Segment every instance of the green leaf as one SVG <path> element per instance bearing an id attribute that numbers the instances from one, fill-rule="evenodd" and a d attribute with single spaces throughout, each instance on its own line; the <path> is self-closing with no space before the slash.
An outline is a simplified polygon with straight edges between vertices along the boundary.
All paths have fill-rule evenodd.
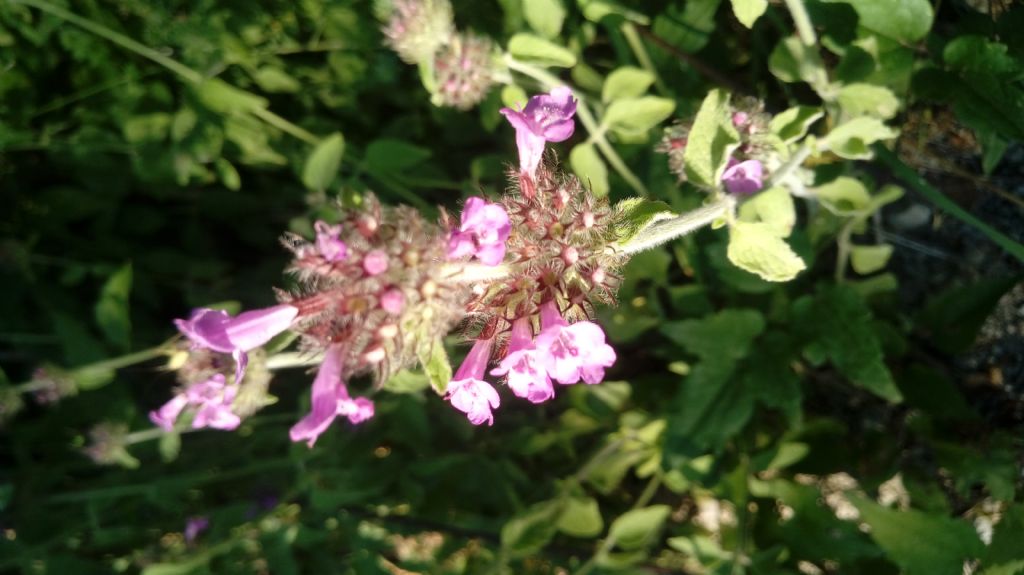
<path id="1" fill-rule="evenodd" d="M 95 319 L 100 329 L 108 341 L 121 351 L 126 351 L 130 348 L 131 330 L 131 322 L 129 310 L 129 300 L 132 284 L 132 264 L 125 264 L 110 276 L 101 290 L 100 296 L 94 308 Z"/>
<path id="2" fill-rule="evenodd" d="M 994 533 L 984 558 L 984 564 L 989 565 L 1014 561 L 1020 562 L 1024 560 L 1024 548 L 1019 544 L 1024 538 L 1024 503 L 1017 502 L 1010 505 L 1004 510 L 1001 519 L 995 528 Z"/>
<path id="3" fill-rule="evenodd" d="M 670 219 L 676 215 L 665 202 L 648 200 L 641 198 L 630 198 L 617 203 L 614 210 L 614 226 L 618 245 L 624 245 L 659 221 Z"/>
<path id="4" fill-rule="evenodd" d="M 688 179 L 695 184 L 711 188 L 717 188 L 729 157 L 739 143 L 739 136 L 732 122 L 728 93 L 715 88 L 705 98 L 696 116 L 688 137 L 687 145 L 684 151 L 685 170 Z"/>
<path id="5" fill-rule="evenodd" d="M 125 121 L 122 127 L 122 132 L 127 142 L 134 144 L 162 141 L 166 139 L 172 124 L 172 117 L 165 113 L 153 113 L 131 117 Z"/>
<path id="6" fill-rule="evenodd" d="M 424 372 L 402 369 L 392 376 L 384 383 L 383 388 L 392 393 L 418 393 L 430 386 L 430 379 Z"/>
<path id="7" fill-rule="evenodd" d="M 609 538 L 614 539 L 618 547 L 624 550 L 634 550 L 648 547 L 656 541 L 662 526 L 670 512 L 670 507 L 666 505 L 656 505 L 629 511 L 618 517 L 611 525 L 609 531 Z"/>
<path id="8" fill-rule="evenodd" d="M 825 115 L 823 110 L 817 107 L 803 106 L 797 106 L 786 110 L 774 116 L 770 122 L 770 130 L 775 134 L 785 143 L 792 143 L 804 137 L 812 124 Z"/>
<path id="9" fill-rule="evenodd" d="M 509 52 L 516 59 L 546 67 L 571 67 L 576 64 L 577 58 L 573 52 L 544 38 L 529 33 L 518 33 L 511 38 L 508 45 Z"/>
<path id="10" fill-rule="evenodd" d="M 429 347 L 421 348 L 419 355 L 419 359 L 423 367 L 423 371 L 428 377 L 430 384 L 439 395 L 443 395 L 452 376 L 452 371 L 447 353 L 442 342 L 439 338 L 433 342 Z"/>
<path id="11" fill-rule="evenodd" d="M 741 205 L 739 211 L 739 220 L 749 222 L 762 222 L 771 226 L 775 230 L 777 237 L 789 237 L 796 220 L 796 209 L 792 196 L 786 189 L 777 186 L 761 192 Z"/>
<path id="12" fill-rule="evenodd" d="M 865 83 L 855 83 L 842 86 L 838 93 L 837 100 L 844 113 L 851 117 L 862 116 L 869 116 L 884 120 L 893 118 L 899 110 L 900 104 L 899 100 L 889 88 Z"/>
<path id="13" fill-rule="evenodd" d="M 598 536 L 603 530 L 604 524 L 597 501 L 591 497 L 569 497 L 565 503 L 565 507 L 558 520 L 557 527 L 560 532 L 574 537 L 585 538 L 592 538 Z"/>
<path id="14" fill-rule="evenodd" d="M 769 70 L 780 80 L 787 83 L 806 82 L 820 92 L 825 87 L 820 84 L 826 80 L 823 63 L 816 47 L 803 44 L 798 37 L 792 36 L 783 39 L 776 45 L 769 57 L 768 64 Z"/>
<path id="15" fill-rule="evenodd" d="M 906 43 L 913 43 L 923 38 L 931 28 L 934 16 L 930 0 L 821 0 L 828 3 L 842 2 L 851 5 L 859 16 L 859 25 L 887 38 Z"/>
<path id="16" fill-rule="evenodd" d="M 625 19 L 636 24 L 645 26 L 649 24 L 649 19 L 644 14 L 631 9 L 627 8 L 620 3 L 612 0 L 576 0 L 585 18 L 593 22 L 599 23 L 606 17 L 614 15 Z"/>
<path id="17" fill-rule="evenodd" d="M 767 0 L 731 0 L 733 11 L 737 19 L 748 29 L 752 28 L 754 24 L 765 12 L 768 6 Z"/>
<path id="18" fill-rule="evenodd" d="M 301 87 L 300 82 L 279 68 L 270 66 L 264 66 L 256 71 L 252 76 L 261 89 L 267 92 L 274 93 L 294 93 L 299 91 Z"/>
<path id="19" fill-rule="evenodd" d="M 794 315 L 811 344 L 833 363 L 834 367 L 854 384 L 892 402 L 900 401 L 902 396 L 884 362 L 882 347 L 877 334 L 873 328 L 871 312 L 859 294 L 849 285 L 837 285 L 822 288 L 813 298 L 806 297 L 794 303 Z"/>
<path id="20" fill-rule="evenodd" d="M 942 87 L 943 96 L 951 97 L 957 117 L 982 134 L 998 134 L 1007 139 L 1019 140 L 1024 139 L 1024 89 L 1018 81 L 1024 72 L 1024 64 L 1009 53 L 1009 47 L 980 36 L 964 35 L 954 39 L 947 44 L 943 52 L 944 61 L 956 76 L 955 80 Z"/>
<path id="21" fill-rule="evenodd" d="M 344 137 L 339 131 L 322 140 L 313 150 L 307 158 L 303 171 L 302 179 L 307 188 L 316 191 L 325 190 L 337 176 L 340 167 L 345 145 Z"/>
<path id="22" fill-rule="evenodd" d="M 847 176 L 841 176 L 834 180 L 811 190 L 814 196 L 828 209 L 838 215 L 855 215 L 864 211 L 871 202 L 871 196 L 864 185 L 858 180 Z"/>
<path id="23" fill-rule="evenodd" d="M 950 287 L 926 302 L 916 321 L 922 331 L 931 335 L 931 343 L 946 353 L 953 354 L 964 352 L 971 347 L 984 323 L 1003 296 L 1020 282 L 1022 278 L 1010 276 L 999 278 L 984 278 L 962 285 Z"/>
<path id="24" fill-rule="evenodd" d="M 848 121 L 834 128 L 822 141 L 824 147 L 839 156 L 848 159 L 870 159 L 873 155 L 868 146 L 876 142 L 895 138 L 899 132 L 885 124 L 880 119 L 869 117 L 859 117 Z"/>
<path id="25" fill-rule="evenodd" d="M 523 88 L 515 84 L 509 84 L 504 87 L 501 92 L 501 99 L 504 106 L 513 109 L 521 109 L 527 104 L 529 97 Z"/>
<path id="26" fill-rule="evenodd" d="M 746 309 L 728 309 L 699 320 L 689 320 L 674 322 L 666 322 L 659 330 L 673 341 L 704 360 L 726 360 L 734 362 L 744 358 L 748 353 L 754 340 L 765 330 L 766 323 L 762 314 L 758 311 Z"/>
<path id="27" fill-rule="evenodd" d="M 570 164 L 574 172 L 583 184 L 588 187 L 596 197 L 606 197 L 609 191 L 608 172 L 605 164 L 592 143 L 586 142 L 574 146 L 569 156 Z"/>
<path id="28" fill-rule="evenodd" d="M 602 101 L 606 103 L 625 98 L 636 98 L 645 94 L 655 80 L 654 76 L 646 70 L 630 66 L 624 66 L 616 69 L 609 74 L 602 87 Z"/>
<path id="29" fill-rule="evenodd" d="M 372 141 L 366 148 L 364 162 L 368 171 L 374 174 L 393 176 L 397 173 L 404 172 L 428 159 L 431 155 L 430 150 L 407 142 L 402 140 L 383 138 Z"/>
<path id="30" fill-rule="evenodd" d="M 888 558 L 901 567 L 907 575 L 925 575 L 958 574 L 962 572 L 964 562 L 981 556 L 985 548 L 970 522 L 935 514 L 928 514 L 914 510 L 900 511 L 888 509 L 864 498 L 855 496 L 849 498 L 861 513 L 861 519 L 871 527 L 870 535 L 886 553 Z"/>
<path id="31" fill-rule="evenodd" d="M 771 224 L 761 222 L 755 223 L 738 221 L 731 226 L 727 255 L 730 261 L 738 267 L 755 274 L 767 281 L 779 282 L 790 280 L 807 267 L 802 260 L 779 235 L 777 227 Z"/>
<path id="32" fill-rule="evenodd" d="M 530 27 L 543 37 L 554 38 L 559 35 L 566 16 L 566 10 L 561 0 L 523 0 L 523 13 Z"/>
<path id="33" fill-rule="evenodd" d="M 656 35 L 685 53 L 695 54 L 706 46 L 716 28 L 716 16 L 721 0 L 689 0 L 680 4 L 672 3 L 667 4 L 660 14 L 656 16 L 652 28 Z M 675 57 L 667 52 L 654 51 L 651 56 L 657 62 L 661 63 L 660 69 L 670 61 L 675 64 Z"/>
<path id="34" fill-rule="evenodd" d="M 235 167 L 227 160 L 223 158 L 218 158 L 214 163 L 218 176 L 222 184 L 228 189 L 234 191 L 239 191 L 241 184 L 240 175 Z"/>
<path id="35" fill-rule="evenodd" d="M 201 102 L 212 111 L 231 115 L 250 111 L 259 108 L 265 108 L 269 105 L 266 99 L 237 88 L 217 78 L 210 78 L 195 87 L 196 94 Z"/>
<path id="36" fill-rule="evenodd" d="M 548 544 L 557 532 L 558 522 L 566 503 L 561 500 L 551 500 L 536 504 L 508 521 L 501 530 L 501 541 L 502 549 L 512 558 L 526 557 L 536 554 Z"/>
<path id="37" fill-rule="evenodd" d="M 614 130 L 622 131 L 628 133 L 645 133 L 671 116 L 675 108 L 675 102 L 670 99 L 652 96 L 645 96 L 637 98 L 624 98 L 613 101 L 606 111 L 602 121 L 607 126 Z"/>
<path id="38" fill-rule="evenodd" d="M 855 245 L 851 247 L 850 258 L 851 267 L 859 274 L 866 275 L 874 273 L 881 270 L 885 267 L 893 252 L 893 246 L 888 244 L 882 244 L 878 245 L 864 246 Z"/>

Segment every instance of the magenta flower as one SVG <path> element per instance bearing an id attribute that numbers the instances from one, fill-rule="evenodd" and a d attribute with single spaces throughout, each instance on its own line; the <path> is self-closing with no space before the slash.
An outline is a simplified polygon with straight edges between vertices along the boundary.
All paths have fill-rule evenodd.
<path id="1" fill-rule="evenodd" d="M 486 421 L 489 425 L 493 425 L 493 416 L 491 410 L 499 407 L 500 399 L 496 390 L 489 384 L 483 380 L 484 374 L 488 363 L 493 342 L 493 338 L 476 342 L 448 385 L 446 399 L 450 400 L 453 407 L 467 414 L 469 421 L 475 425 L 480 425 Z"/>
<path id="2" fill-rule="evenodd" d="M 193 347 L 203 348 L 218 352 L 232 354 L 236 361 L 236 383 L 241 381 L 247 364 L 247 351 L 263 345 L 275 336 L 289 328 L 299 311 L 296 307 L 288 305 L 278 305 L 272 307 L 244 312 L 233 318 L 226 311 L 203 308 L 194 309 L 188 320 L 177 319 L 173 321 L 180 332 L 193 342 Z"/>
<path id="3" fill-rule="evenodd" d="M 507 375 L 507 383 L 516 396 L 528 399 L 531 403 L 541 403 L 554 397 L 554 389 L 550 378 L 541 364 L 540 356 L 532 339 L 531 321 L 528 316 L 514 320 L 506 357 L 500 362 L 499 366 L 491 371 L 491 375 L 500 376 Z"/>
<path id="4" fill-rule="evenodd" d="M 381 250 L 373 250 L 366 254 L 362 263 L 363 268 L 367 275 L 372 276 L 378 275 L 388 270 L 389 264 L 387 254 Z"/>
<path id="5" fill-rule="evenodd" d="M 316 246 L 317 250 L 324 259 L 330 262 L 334 262 L 343 261 L 348 255 L 347 245 L 339 238 L 341 230 L 341 225 L 329 225 L 322 221 L 318 221 L 313 225 L 316 232 Z"/>
<path id="6" fill-rule="evenodd" d="M 341 376 L 343 365 L 342 349 L 336 345 L 328 348 L 312 386 L 311 412 L 290 429 L 290 439 L 295 442 L 306 440 L 308 446 L 312 447 L 318 438 L 331 424 L 338 415 L 346 416 L 353 425 L 374 417 L 374 403 L 366 398 L 351 398 Z"/>
<path id="7" fill-rule="evenodd" d="M 193 543 L 200 533 L 206 530 L 209 526 L 209 519 L 204 516 L 197 516 L 193 517 L 189 517 L 186 522 L 186 526 L 184 532 L 184 537 L 187 543 Z"/>
<path id="8" fill-rule="evenodd" d="M 187 407 L 195 407 L 196 411 L 191 424 L 193 429 L 208 428 L 232 430 L 240 426 L 241 418 L 232 411 L 232 405 L 237 394 L 238 386 L 234 384 L 226 384 L 223 374 L 215 374 L 208 380 L 190 385 L 181 393 L 177 395 L 157 410 L 150 412 L 149 417 L 152 422 L 166 431 L 172 431 L 179 416 Z"/>
<path id="9" fill-rule="evenodd" d="M 516 130 L 516 139 L 520 160 L 520 171 L 532 178 L 540 162 L 546 142 L 561 142 L 571 137 L 574 131 L 574 122 L 572 118 L 576 111 L 576 101 L 570 88 L 563 86 L 552 89 L 550 93 L 531 97 L 524 109 L 519 111 L 504 107 L 499 111 L 504 115 Z"/>
<path id="10" fill-rule="evenodd" d="M 722 181 L 729 193 L 738 194 L 750 194 L 761 190 L 763 186 L 763 166 L 759 160 L 747 160 L 739 163 L 735 158 L 730 158 L 727 168 L 723 174 Z"/>
<path id="11" fill-rule="evenodd" d="M 459 229 L 450 234 L 448 249 L 448 259 L 456 259 L 472 255 L 487 265 L 497 265 L 504 259 L 506 248 L 505 243 L 509 236 L 511 229 L 510 219 L 504 208 L 500 204 L 487 202 L 479 197 L 472 197 L 467 200 L 463 210 Z"/>
<path id="12" fill-rule="evenodd" d="M 569 325 L 562 317 L 554 301 L 549 301 L 541 306 L 541 316 L 542 332 L 537 336 L 535 344 L 540 353 L 542 366 L 549 376 L 564 384 L 575 384 L 582 378 L 588 384 L 600 383 L 603 379 L 605 369 L 614 364 L 616 357 L 614 349 L 605 343 L 605 335 L 600 326 L 588 321 L 582 321 Z"/>
<path id="13" fill-rule="evenodd" d="M 390 288 L 383 293 L 380 297 L 380 307 L 387 312 L 393 315 L 399 315 L 402 311 L 404 307 L 405 299 L 403 292 L 397 288 Z"/>

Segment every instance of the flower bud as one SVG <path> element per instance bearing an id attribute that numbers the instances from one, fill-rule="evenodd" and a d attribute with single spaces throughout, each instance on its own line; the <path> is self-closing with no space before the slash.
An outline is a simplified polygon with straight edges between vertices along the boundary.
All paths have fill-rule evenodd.
<path id="1" fill-rule="evenodd" d="M 471 108 L 482 101 L 495 81 L 493 75 L 494 44 L 490 39 L 470 33 L 462 33 L 453 37 L 451 43 L 444 47 L 435 57 L 434 66 L 436 90 L 434 98 L 436 104 L 464 110 Z"/>
<path id="2" fill-rule="evenodd" d="M 429 60 L 441 46 L 447 43 L 454 33 L 454 25 L 451 5 L 448 0 L 392 0 L 390 13 L 386 15 L 387 22 L 383 30 L 388 45 L 407 63 L 414 64 Z"/>

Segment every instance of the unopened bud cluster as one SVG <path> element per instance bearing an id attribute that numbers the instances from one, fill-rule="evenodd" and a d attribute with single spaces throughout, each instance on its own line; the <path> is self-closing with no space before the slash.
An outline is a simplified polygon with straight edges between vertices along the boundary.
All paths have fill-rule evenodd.
<path id="1" fill-rule="evenodd" d="M 456 32 L 454 25 L 451 6 L 448 0 L 386 0 L 378 4 L 381 15 L 386 21 L 383 28 L 389 46 L 406 62 L 419 65 L 426 84 L 436 105 L 468 109 L 479 103 L 495 83 L 494 75 L 496 64 L 494 43 L 488 38 L 471 32 Z"/>
<path id="2" fill-rule="evenodd" d="M 763 104 L 753 99 L 744 99 L 733 108 L 730 114 L 730 121 L 739 138 L 739 143 L 730 157 L 721 178 L 721 184 L 728 193 L 741 195 L 751 194 L 761 190 L 764 184 L 766 170 L 778 163 L 769 128 L 770 116 L 763 111 Z M 682 181 L 686 181 L 685 162 L 685 153 L 688 142 L 690 125 L 678 123 L 667 128 L 657 150 L 667 155 L 669 170 Z"/>

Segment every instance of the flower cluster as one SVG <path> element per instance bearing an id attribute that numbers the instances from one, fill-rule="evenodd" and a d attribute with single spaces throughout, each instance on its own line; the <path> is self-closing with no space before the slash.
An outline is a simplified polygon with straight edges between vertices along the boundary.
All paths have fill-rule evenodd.
<path id="1" fill-rule="evenodd" d="M 440 222 L 427 222 L 415 208 L 382 206 L 371 193 L 362 197 L 358 208 L 342 210 L 336 222 L 316 221 L 310 239 L 289 233 L 282 242 L 294 255 L 289 270 L 296 280 L 296 289 L 278 292 L 279 305 L 233 315 L 205 307 L 174 323 L 191 345 L 173 360 L 183 388 L 150 416 L 153 423 L 172 431 L 185 413 L 193 428 L 235 429 L 248 416 L 268 402 L 269 362 L 260 348 L 285 330 L 299 336 L 300 355 L 321 362 L 313 379 L 310 411 L 290 429 L 291 440 L 311 445 L 340 417 L 355 425 L 374 417 L 375 405 L 369 397 L 353 394 L 348 384 L 360 376 L 370 376 L 375 391 L 399 371 L 431 358 L 445 335 L 460 322 L 475 343 L 447 386 L 446 398 L 474 424 L 493 423 L 493 411 L 501 405 L 500 393 L 484 379 L 489 375 L 504 379 L 513 394 L 536 404 L 549 400 L 556 395 L 555 384 L 599 383 L 617 358 L 602 329 L 590 320 L 596 303 L 612 303 L 624 257 L 608 247 L 615 241 L 615 215 L 604 199 L 595 198 L 577 179 L 541 162 L 546 142 L 566 140 L 573 133 L 576 102 L 566 87 L 532 98 L 522 110 L 501 110 L 516 130 L 520 159 L 509 193 L 495 201 L 473 196 L 466 201 L 457 222 L 443 213 Z"/>
<path id="2" fill-rule="evenodd" d="M 385 0 L 379 3 L 381 15 L 386 21 L 383 28 L 389 46 L 407 63 L 420 65 L 426 87 L 432 92 L 434 104 L 466 110 L 481 102 L 495 83 L 495 45 L 489 38 L 470 32 L 456 32 L 454 25 L 451 6 L 448 0 L 393 0 L 390 4 Z"/>
<path id="3" fill-rule="evenodd" d="M 761 104 L 755 100 L 743 100 L 731 114 L 731 122 L 739 137 L 740 142 L 729 159 L 721 178 L 721 185 L 728 193 L 736 195 L 748 195 L 760 191 L 764 185 L 766 167 L 774 161 L 774 153 L 770 145 L 768 125 L 770 118 L 763 110 Z M 689 136 L 689 127 L 683 124 L 675 124 L 667 129 L 658 150 L 667 155 L 670 170 L 682 181 L 686 180 L 684 156 Z"/>
<path id="4" fill-rule="evenodd" d="M 623 259 L 607 248 L 614 239 L 612 211 L 604 200 L 597 199 L 572 176 L 560 174 L 540 163 L 546 142 L 566 140 L 574 131 L 575 101 L 570 90 L 560 86 L 547 95 L 534 96 L 522 110 L 501 110 L 516 131 L 520 160 L 519 170 L 513 177 L 513 190 L 500 201 L 508 217 L 505 265 L 508 269 L 507 279 L 486 286 L 467 304 L 467 312 L 479 327 L 475 343 L 448 386 L 448 396 L 453 406 L 466 413 L 472 424 L 493 423 L 492 411 L 500 406 L 499 394 L 484 380 L 492 355 L 497 357 L 497 366 L 489 374 L 504 378 L 513 394 L 537 404 L 555 397 L 553 380 L 562 384 L 599 383 L 616 356 L 600 327 L 586 319 L 593 315 L 593 302 L 612 303 Z"/>

